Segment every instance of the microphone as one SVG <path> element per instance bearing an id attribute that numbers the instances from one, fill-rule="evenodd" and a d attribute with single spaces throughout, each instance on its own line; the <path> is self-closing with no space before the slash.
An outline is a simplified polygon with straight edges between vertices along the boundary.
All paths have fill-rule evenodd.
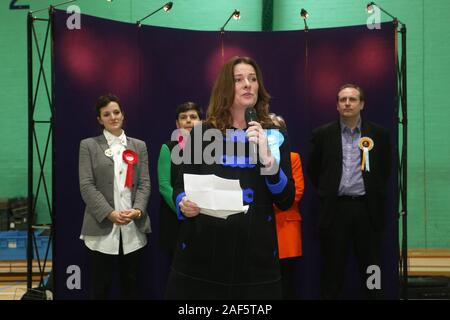
<path id="1" fill-rule="evenodd" d="M 245 111 L 245 119 L 247 123 L 248 126 L 250 121 L 258 121 L 257 115 L 256 111 L 254 107 L 247 107 Z M 250 142 L 251 150 L 253 155 L 254 154 L 256 158 L 257 156 L 257 147 L 255 143 L 254 142 Z"/>

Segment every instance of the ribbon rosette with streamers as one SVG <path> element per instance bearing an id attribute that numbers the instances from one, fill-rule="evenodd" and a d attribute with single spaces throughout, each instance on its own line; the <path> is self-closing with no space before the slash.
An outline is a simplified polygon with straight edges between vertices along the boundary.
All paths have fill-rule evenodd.
<path id="1" fill-rule="evenodd" d="M 123 158 L 124 162 L 128 165 L 127 168 L 126 178 L 125 183 L 125 187 L 130 188 L 133 186 L 133 172 L 134 166 L 138 161 L 138 154 L 132 150 L 128 149 L 123 152 Z"/>
<path id="2" fill-rule="evenodd" d="M 359 147 L 363 152 L 361 167 L 361 170 L 364 171 L 370 172 L 369 152 L 373 148 L 374 144 L 373 140 L 371 138 L 367 137 L 361 137 L 359 141 Z"/>

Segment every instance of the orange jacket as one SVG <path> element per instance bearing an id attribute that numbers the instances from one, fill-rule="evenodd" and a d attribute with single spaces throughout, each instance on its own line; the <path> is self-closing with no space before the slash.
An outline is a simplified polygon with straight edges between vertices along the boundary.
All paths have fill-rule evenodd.
<path id="1" fill-rule="evenodd" d="M 290 208 L 284 211 L 280 211 L 277 207 L 274 207 L 275 211 L 279 253 L 279 259 L 301 256 L 302 252 L 301 223 L 301 216 L 299 208 L 299 204 L 304 192 L 304 181 L 300 155 L 294 152 L 289 153 L 291 157 L 292 173 L 295 184 L 295 198 L 294 202 Z"/>

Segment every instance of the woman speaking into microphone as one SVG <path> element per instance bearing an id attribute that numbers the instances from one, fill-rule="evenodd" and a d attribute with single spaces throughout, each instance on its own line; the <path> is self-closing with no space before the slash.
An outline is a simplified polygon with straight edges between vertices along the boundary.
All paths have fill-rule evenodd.
<path id="1" fill-rule="evenodd" d="M 150 233 L 150 220 L 146 210 L 150 192 L 150 181 L 148 167 L 148 154 L 145 142 L 126 136 L 123 128 L 124 114 L 118 98 L 113 95 L 105 95 L 98 98 L 96 105 L 97 119 L 103 129 L 103 133 L 99 136 L 88 138 L 81 141 L 79 156 L 79 176 L 81 196 L 86 205 L 80 239 L 82 239 L 89 250 L 90 260 L 90 293 L 91 299 L 108 299 L 113 276 L 113 270 L 118 267 L 120 282 L 120 299 L 138 299 L 137 278 L 139 259 L 143 248 L 147 243 L 146 233 Z"/>
<path id="2" fill-rule="evenodd" d="M 221 159 L 212 164 L 204 159 L 199 163 L 194 160 L 183 164 L 174 187 L 173 196 L 179 219 L 184 221 L 180 225 L 179 235 L 166 295 L 167 299 L 281 299 L 281 286 L 273 203 L 282 208 L 290 207 L 294 199 L 294 184 L 291 172 L 289 141 L 285 132 L 274 126 L 268 114 L 270 96 L 264 88 L 260 69 L 253 59 L 245 57 L 234 57 L 223 65 L 212 90 L 205 122 L 197 126 L 190 132 L 190 145 L 193 159 L 208 152 L 210 139 L 204 139 L 200 145 L 191 142 L 195 140 L 200 128 L 204 135 L 217 137 L 215 143 L 223 144 L 223 148 L 216 149 L 215 159 Z M 185 194 L 183 174 L 212 175 L 225 179 L 238 180 L 242 192 L 243 206 L 248 206 L 248 210 L 220 218 L 209 215 Z M 257 150 L 258 154 L 257 161 L 252 156 Z M 224 152 L 217 155 L 219 149 Z"/>

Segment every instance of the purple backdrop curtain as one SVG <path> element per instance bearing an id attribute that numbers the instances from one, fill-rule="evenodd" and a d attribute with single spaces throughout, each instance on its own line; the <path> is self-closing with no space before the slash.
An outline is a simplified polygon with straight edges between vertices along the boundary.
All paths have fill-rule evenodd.
<path id="1" fill-rule="evenodd" d="M 148 207 L 154 232 L 150 234 L 140 273 L 143 299 L 163 299 L 165 280 L 169 267 L 167 258 L 158 246 L 159 230 L 159 196 L 156 171 L 156 164 L 161 144 L 168 140 L 175 125 L 175 109 L 178 104 L 188 100 L 197 102 L 206 109 L 214 79 L 223 61 L 234 55 L 247 55 L 253 57 L 262 68 L 266 87 L 272 96 L 271 111 L 283 115 L 287 122 L 292 149 L 299 152 L 305 166 L 308 158 L 308 145 L 312 128 L 336 119 L 335 96 L 339 85 L 349 82 L 357 83 L 365 89 L 366 97 L 364 117 L 391 129 L 393 148 L 397 148 L 396 98 L 395 29 L 391 23 L 383 24 L 380 30 L 370 30 L 363 26 L 311 30 L 307 33 L 300 31 L 272 32 L 226 32 L 222 37 L 219 32 L 196 31 L 145 26 L 138 28 L 134 25 L 81 15 L 81 30 L 70 30 L 66 28 L 67 13 L 57 10 L 54 15 L 54 69 L 56 173 L 55 249 L 54 258 L 56 297 L 60 299 L 88 298 L 88 266 L 86 249 L 79 238 L 84 206 L 79 192 L 78 173 L 78 155 L 80 139 L 102 133 L 96 119 L 94 104 L 98 96 L 110 92 L 119 96 L 125 113 L 125 128 L 127 135 L 144 140 L 148 144 L 152 192 Z M 301 203 L 304 253 L 297 266 L 297 285 L 299 296 L 305 299 L 319 299 L 319 276 L 320 260 L 317 231 L 317 199 L 309 180 L 305 178 L 305 194 Z M 394 164 L 389 196 L 388 223 L 383 240 L 383 272 L 382 285 L 390 299 L 398 298 L 398 254 L 396 164 Z M 349 275 L 344 298 L 357 298 L 361 289 L 357 284 L 355 263 L 350 255 Z M 74 264 L 81 268 L 81 290 L 69 290 L 66 285 L 67 267 Z"/>

